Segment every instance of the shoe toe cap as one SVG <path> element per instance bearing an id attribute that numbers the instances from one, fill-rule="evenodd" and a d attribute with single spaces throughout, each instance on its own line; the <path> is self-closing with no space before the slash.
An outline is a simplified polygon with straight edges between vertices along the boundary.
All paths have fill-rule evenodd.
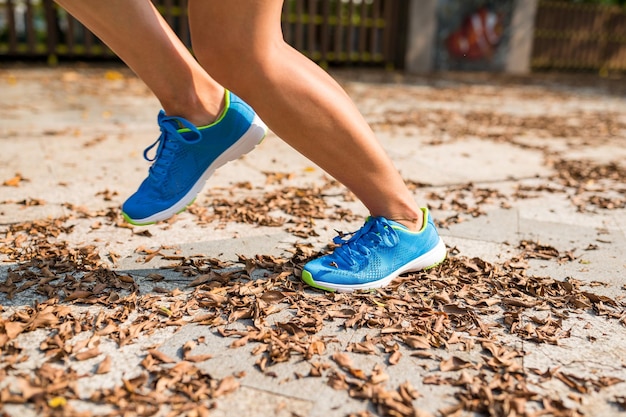
<path id="1" fill-rule="evenodd" d="M 123 204 L 122 208 L 122 212 L 124 216 L 127 220 L 131 220 L 131 223 L 148 217 L 152 214 L 147 209 L 146 205 L 142 204 L 139 199 L 131 197 Z"/>
<path id="2" fill-rule="evenodd" d="M 303 280 L 310 284 L 308 280 L 322 285 L 326 284 L 352 285 L 360 283 L 358 276 L 355 272 L 344 266 L 340 269 L 333 260 L 325 257 L 321 257 L 306 264 L 303 270 Z M 305 274 L 308 279 L 305 279 Z"/>
<path id="3" fill-rule="evenodd" d="M 140 222 L 168 208 L 168 205 L 159 204 L 158 200 L 143 198 L 139 194 L 134 194 L 125 201 L 122 207 L 123 216 L 132 223 Z"/>

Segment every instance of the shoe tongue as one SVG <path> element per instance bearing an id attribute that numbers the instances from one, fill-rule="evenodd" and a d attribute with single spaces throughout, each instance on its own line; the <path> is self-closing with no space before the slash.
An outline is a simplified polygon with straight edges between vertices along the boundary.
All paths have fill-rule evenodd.
<path id="1" fill-rule="evenodd" d="M 179 120 L 172 118 L 173 119 L 166 120 L 162 123 L 166 123 L 170 126 L 173 127 L 176 131 L 183 139 L 187 141 L 191 141 L 195 139 L 196 134 L 187 127 Z"/>
<path id="2" fill-rule="evenodd" d="M 188 122 L 186 122 L 190 124 L 183 123 L 183 120 L 175 119 L 168 121 L 172 127 L 174 127 L 182 139 L 188 142 L 195 142 L 201 138 L 201 134 L 196 127 Z"/>
<path id="3" fill-rule="evenodd" d="M 165 123 L 167 123 L 179 131 L 185 128 L 185 127 L 180 120 L 177 120 L 176 118 L 172 118 L 170 119 L 165 121 Z"/>
<path id="4" fill-rule="evenodd" d="M 177 130 L 184 128 L 184 127 L 180 121 L 173 117 L 163 117 L 163 118 L 159 120 L 159 124 L 162 125 L 167 125 Z"/>

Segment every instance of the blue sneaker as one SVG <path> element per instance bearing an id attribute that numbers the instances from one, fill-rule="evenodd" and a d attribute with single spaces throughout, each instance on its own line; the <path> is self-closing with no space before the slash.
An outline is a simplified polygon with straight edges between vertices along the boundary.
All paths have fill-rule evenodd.
<path id="1" fill-rule="evenodd" d="M 124 219 L 133 225 L 145 225 L 164 220 L 184 210 L 191 204 L 206 182 L 216 169 L 250 151 L 264 138 L 267 132 L 267 127 L 250 107 L 233 93 L 225 91 L 225 109 L 217 121 L 210 125 L 198 128 L 182 117 L 169 117 L 162 110 L 157 117 L 161 132 L 158 140 L 144 151 L 144 158 L 153 162 L 148 175 L 139 188 L 123 205 L 122 212 Z M 156 154 L 152 160 L 148 156 L 148 152 L 158 144 Z"/>
<path id="2" fill-rule="evenodd" d="M 369 217 L 361 229 L 351 234 L 351 238 L 344 240 L 341 236 L 335 237 L 334 242 L 341 245 L 331 254 L 323 256 L 307 263 L 302 272 L 302 280 L 313 287 L 329 291 L 349 292 L 386 286 L 393 279 L 403 273 L 431 268 L 443 262 L 446 256 L 446 248 L 436 229 L 427 209 L 422 207 L 424 215 L 424 225 L 419 232 L 412 232 L 402 224 L 380 217 Z"/>

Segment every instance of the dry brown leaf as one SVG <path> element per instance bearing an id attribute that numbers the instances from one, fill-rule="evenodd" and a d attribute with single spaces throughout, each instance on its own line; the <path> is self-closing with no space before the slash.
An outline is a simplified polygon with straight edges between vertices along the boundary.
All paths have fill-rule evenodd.
<path id="1" fill-rule="evenodd" d="M 237 390 L 240 386 L 240 384 L 234 376 L 227 376 L 219 382 L 218 386 L 214 393 L 214 397 L 219 397 L 224 395 L 229 394 Z"/>
<path id="2" fill-rule="evenodd" d="M 286 298 L 284 294 L 282 292 L 278 291 L 268 291 L 262 294 L 260 298 L 264 301 L 268 303 L 276 303 L 281 301 Z"/>
<path id="3" fill-rule="evenodd" d="M 397 365 L 399 362 L 402 356 L 402 354 L 400 351 L 396 350 L 390 355 L 388 360 L 391 365 Z"/>
<path id="4" fill-rule="evenodd" d="M 337 352 L 332 355 L 332 358 L 341 368 L 346 369 L 350 369 L 353 367 L 352 362 L 349 356 L 345 354 L 340 352 Z"/>
<path id="5" fill-rule="evenodd" d="M 213 355 L 209 354 L 205 354 L 201 355 L 186 355 L 184 359 L 190 362 L 196 363 L 201 362 L 203 362 L 213 358 Z"/>
<path id="6" fill-rule="evenodd" d="M 155 349 L 150 349 L 149 351 L 148 349 L 148 354 L 154 358 L 162 363 L 167 363 L 165 364 L 172 363 L 176 363 L 176 360 L 175 360 L 171 358 L 167 355 Z"/>
<path id="7" fill-rule="evenodd" d="M 22 181 L 27 181 L 21 174 L 17 173 L 16 173 L 14 177 L 11 178 L 4 181 L 2 185 L 4 186 L 15 187 L 19 187 Z"/>
<path id="8" fill-rule="evenodd" d="M 92 296 L 94 294 L 90 291 L 82 290 L 78 290 L 71 293 L 66 297 L 64 301 L 69 302 L 69 301 L 80 300 L 88 298 Z"/>
<path id="9" fill-rule="evenodd" d="M 453 356 L 445 360 L 440 361 L 439 367 L 442 372 L 455 371 L 467 368 L 475 367 L 475 365 L 470 362 L 460 358 L 456 356 Z"/>
<path id="10" fill-rule="evenodd" d="M 93 358 L 97 356 L 101 353 L 98 347 L 96 347 L 86 351 L 80 352 L 76 354 L 75 355 L 75 359 L 79 361 L 87 360 Z"/>
<path id="11" fill-rule="evenodd" d="M 95 373 L 99 375 L 100 374 L 105 374 L 109 372 L 110 372 L 112 360 L 110 356 L 108 354 L 105 358 L 98 366 Z"/>
<path id="12" fill-rule="evenodd" d="M 13 339 L 19 335 L 24 329 L 26 326 L 25 324 L 16 322 L 4 321 L 3 323 L 4 331 L 7 336 L 9 340 Z"/>
<path id="13" fill-rule="evenodd" d="M 210 274 L 202 274 L 196 278 L 188 284 L 191 287 L 195 287 L 199 286 L 208 282 L 212 279 L 212 275 Z"/>
<path id="14" fill-rule="evenodd" d="M 423 336 L 412 335 L 408 336 L 402 337 L 402 340 L 410 347 L 416 349 L 430 349 L 431 345 L 427 338 Z"/>

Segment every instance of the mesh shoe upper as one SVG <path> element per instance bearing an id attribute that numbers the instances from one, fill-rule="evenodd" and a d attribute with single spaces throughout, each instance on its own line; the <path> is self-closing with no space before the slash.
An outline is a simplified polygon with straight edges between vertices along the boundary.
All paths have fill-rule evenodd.
<path id="1" fill-rule="evenodd" d="M 195 198 L 196 193 L 201 189 L 208 176 L 218 167 L 248 151 L 261 140 L 265 133 L 265 127 L 252 109 L 234 94 L 227 92 L 225 110 L 216 122 L 208 126 L 198 128 L 183 118 L 168 116 L 162 111 L 158 114 L 158 122 L 161 132 L 157 141 L 145 150 L 144 157 L 153 163 L 150 168 L 148 177 L 144 180 L 137 191 L 124 204 L 122 209 L 125 217 L 132 223 L 141 224 L 165 219 L 181 210 Z M 248 140 L 252 144 L 240 147 L 243 140 Z M 256 130 L 251 132 L 253 125 L 263 125 Z M 148 156 L 156 146 L 154 157 Z"/>
<path id="2" fill-rule="evenodd" d="M 385 285 L 394 277 L 404 272 L 427 268 L 441 262 L 445 257 L 445 248 L 426 209 L 423 209 L 426 221 L 423 228 L 418 232 L 411 232 L 405 226 L 382 217 L 369 217 L 361 229 L 350 235 L 349 240 L 341 236 L 335 238 L 334 243 L 339 245 L 332 254 L 323 256 L 306 264 L 303 273 L 303 279 L 309 284 L 319 288 L 344 290 L 372 288 Z"/>

